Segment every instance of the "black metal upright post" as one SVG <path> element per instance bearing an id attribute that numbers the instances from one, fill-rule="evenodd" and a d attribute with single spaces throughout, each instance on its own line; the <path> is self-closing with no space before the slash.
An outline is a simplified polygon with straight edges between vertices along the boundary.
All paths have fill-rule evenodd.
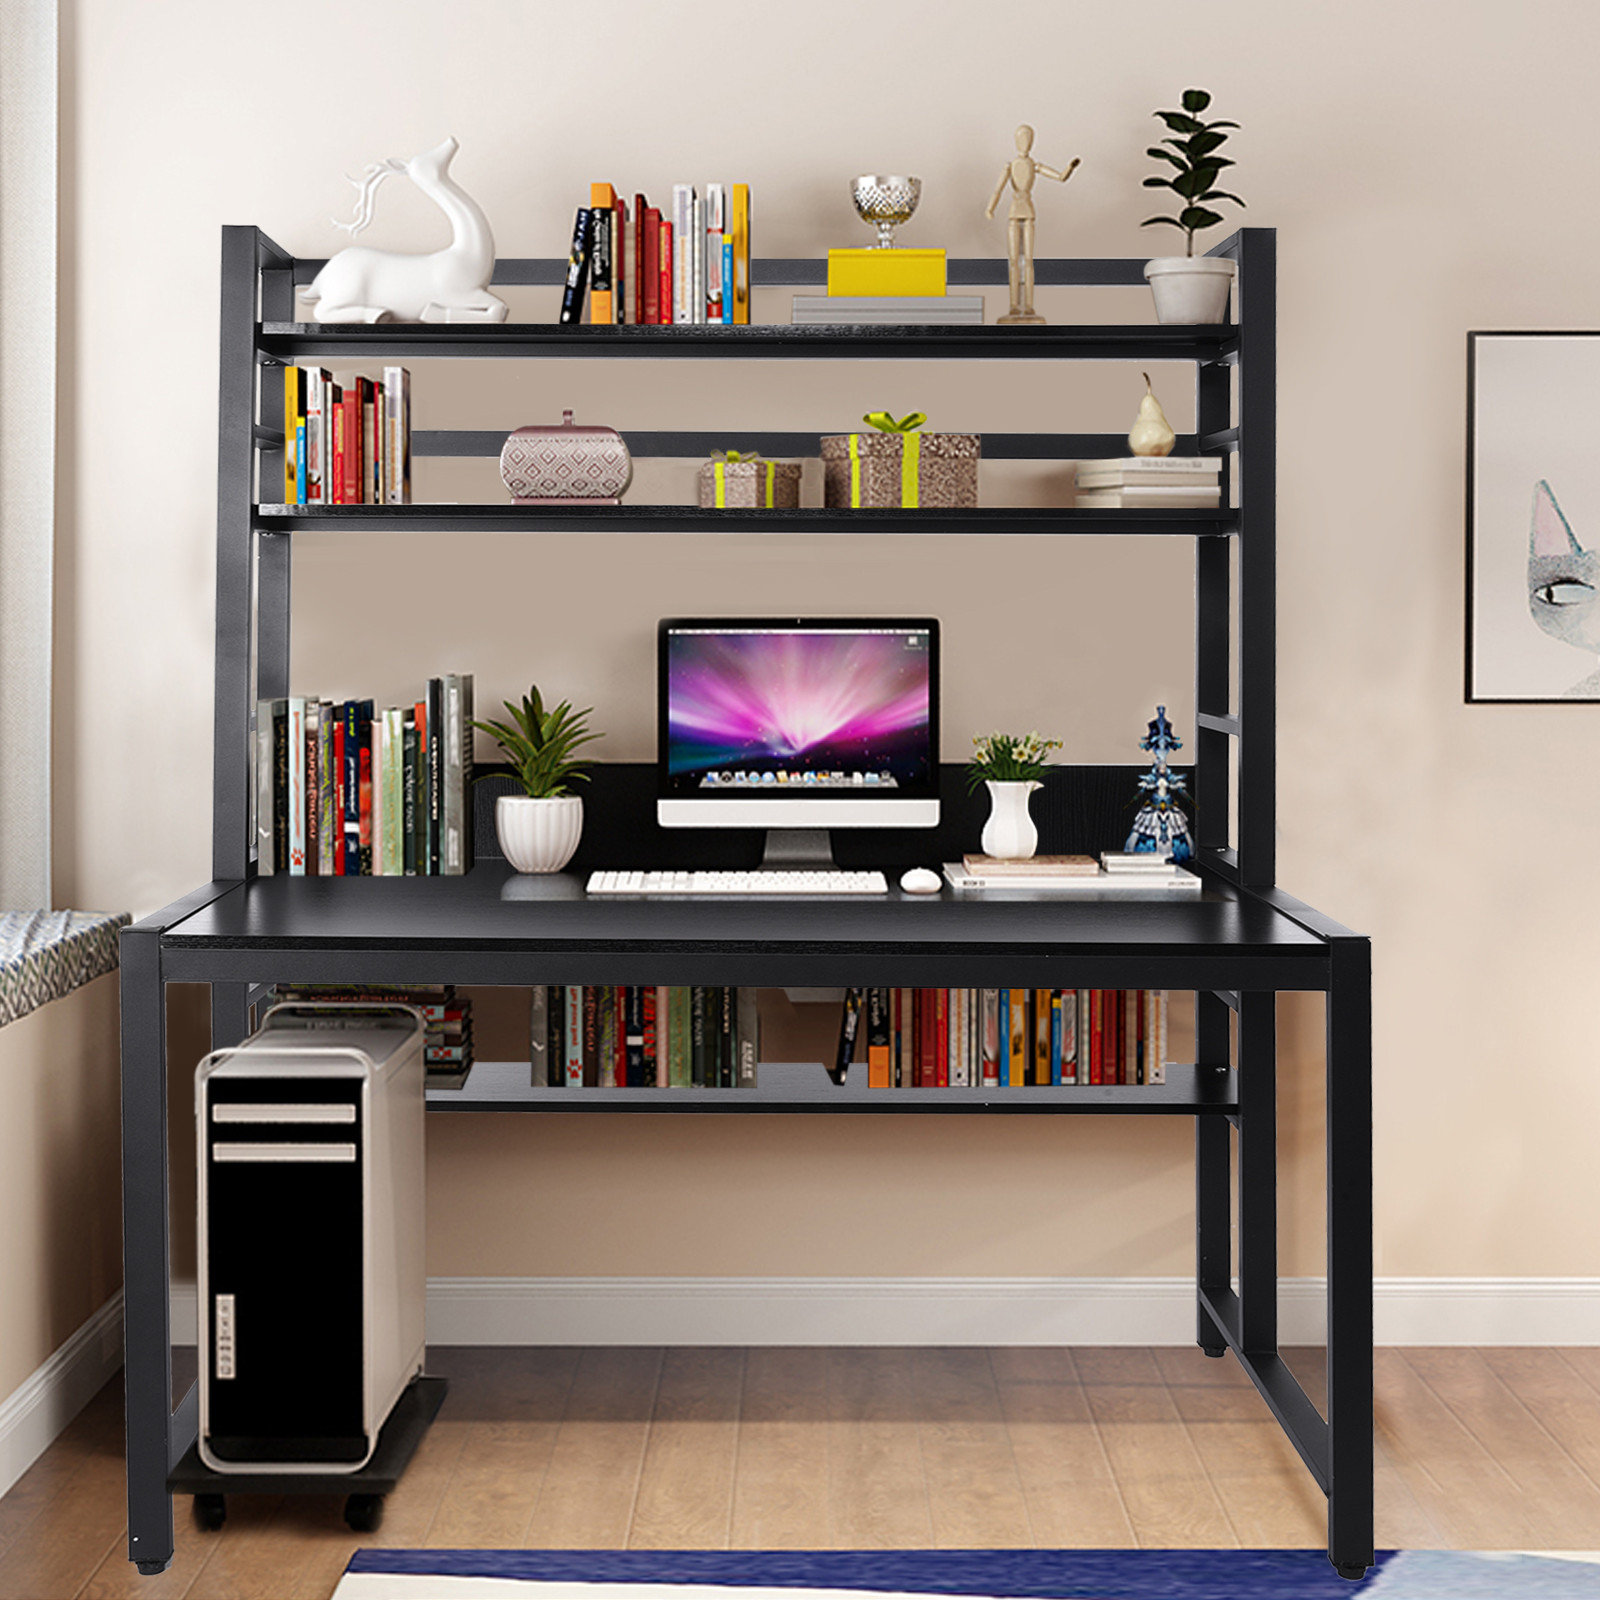
<path id="1" fill-rule="evenodd" d="M 1238 1130 L 1239 1331 L 1242 1348 L 1249 1353 L 1275 1354 L 1277 1349 L 1277 1228 L 1275 991 L 1250 991 L 1239 994 L 1238 1093 Z"/>
<path id="2" fill-rule="evenodd" d="M 1195 1117 L 1197 1334 L 1197 1341 L 1208 1356 L 1221 1357 L 1226 1351 L 1226 1338 L 1205 1304 L 1207 1290 L 1219 1302 L 1231 1285 L 1232 1223 L 1230 1125 L 1224 1117 Z M 1231 1059 L 1231 1022 L 1227 1001 L 1217 993 L 1202 990 L 1196 996 L 1196 1060 L 1200 1071 L 1226 1071 Z"/>
<path id="3" fill-rule="evenodd" d="M 1344 934 L 1330 939 L 1331 982 L 1327 995 L 1326 1045 L 1327 1279 L 1327 1376 L 1329 1558 L 1343 1577 L 1358 1578 L 1373 1561 L 1374 1541 L 1371 1085 L 1371 949 L 1369 940 Z"/>
<path id="4" fill-rule="evenodd" d="M 168 1163 L 164 1004 L 160 956 L 161 928 L 140 925 L 122 930 L 120 948 L 126 1472 L 128 1508 L 128 1555 L 143 1574 L 163 1571 L 173 1554 L 173 1520 L 167 1485 L 171 1448 Z"/>
<path id="5" fill-rule="evenodd" d="M 1239 728 L 1237 853 L 1240 882 L 1253 888 L 1275 885 L 1276 745 L 1276 666 L 1275 509 L 1276 485 L 1276 237 L 1271 229 L 1243 229 L 1237 235 L 1239 351 L 1236 377 L 1239 439 Z"/>

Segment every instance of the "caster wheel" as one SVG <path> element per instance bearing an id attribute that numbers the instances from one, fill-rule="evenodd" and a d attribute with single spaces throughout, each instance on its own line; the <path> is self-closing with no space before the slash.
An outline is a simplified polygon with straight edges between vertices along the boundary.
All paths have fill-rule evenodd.
<path id="1" fill-rule="evenodd" d="M 226 1519 L 226 1504 L 223 1494 L 206 1493 L 195 1495 L 193 1499 L 194 1518 L 198 1526 L 208 1531 L 215 1531 L 222 1528 Z"/>
<path id="2" fill-rule="evenodd" d="M 347 1497 L 344 1510 L 344 1519 L 351 1530 L 360 1533 L 376 1532 L 382 1521 L 384 1500 L 382 1495 L 364 1494 L 353 1494 Z"/>
<path id="3" fill-rule="evenodd" d="M 146 1576 L 158 1575 L 168 1569 L 169 1562 L 164 1560 L 139 1560 L 135 1563 L 139 1574 Z"/>

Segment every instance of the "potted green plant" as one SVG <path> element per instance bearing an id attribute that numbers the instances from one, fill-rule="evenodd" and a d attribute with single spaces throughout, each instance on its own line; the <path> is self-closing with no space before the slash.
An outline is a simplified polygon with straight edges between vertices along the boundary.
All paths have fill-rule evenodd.
<path id="1" fill-rule="evenodd" d="M 1030 732 L 1019 736 L 999 732 L 974 737 L 974 753 L 967 766 L 968 789 L 973 793 L 981 784 L 988 788 L 992 811 L 981 832 L 982 852 L 995 858 L 1018 859 L 1031 857 L 1037 849 L 1038 835 L 1028 810 L 1028 801 L 1050 766 L 1049 751 L 1061 748 L 1061 741 Z"/>
<path id="2" fill-rule="evenodd" d="M 1183 92 L 1181 111 L 1159 110 L 1152 114 L 1163 121 L 1172 134 L 1146 152 L 1176 170 L 1144 178 L 1143 187 L 1172 189 L 1182 203 L 1177 215 L 1148 217 L 1140 226 L 1174 226 L 1185 235 L 1185 256 L 1154 258 L 1145 265 L 1145 276 L 1152 288 L 1158 321 L 1167 324 L 1206 324 L 1224 321 L 1235 264 L 1229 259 L 1194 255 L 1195 234 L 1223 222 L 1222 216 L 1210 208 L 1211 203 L 1245 204 L 1236 195 L 1215 186 L 1223 169 L 1236 164 L 1219 153 L 1228 136 L 1225 130 L 1240 126 L 1231 120 L 1201 121 L 1201 115 L 1212 102 L 1208 91 L 1192 88 Z"/>
<path id="3" fill-rule="evenodd" d="M 513 768 L 523 793 L 498 797 L 496 805 L 496 829 L 503 855 L 519 873 L 559 872 L 574 855 L 584 824 L 582 795 L 569 792 L 569 785 L 588 781 L 589 760 L 576 757 L 577 750 L 603 736 L 588 730 L 587 720 L 593 708 L 575 711 L 567 700 L 547 711 L 538 687 L 534 684 L 518 706 L 503 701 L 511 721 L 474 721 L 474 727 L 494 737 Z"/>

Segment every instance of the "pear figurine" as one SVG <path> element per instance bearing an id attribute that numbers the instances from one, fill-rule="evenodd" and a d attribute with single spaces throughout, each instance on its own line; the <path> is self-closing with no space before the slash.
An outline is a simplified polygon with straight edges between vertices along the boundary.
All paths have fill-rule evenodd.
<path id="1" fill-rule="evenodd" d="M 1175 435 L 1166 418 L 1158 399 L 1154 396 L 1148 374 L 1142 374 L 1146 384 L 1146 393 L 1140 400 L 1136 420 L 1128 436 L 1129 447 L 1135 456 L 1156 457 L 1169 455 L 1175 443 Z"/>

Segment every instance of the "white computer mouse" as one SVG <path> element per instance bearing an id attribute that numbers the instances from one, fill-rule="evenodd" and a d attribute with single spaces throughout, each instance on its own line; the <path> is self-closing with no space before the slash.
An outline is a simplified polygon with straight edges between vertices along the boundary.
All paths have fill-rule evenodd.
<path id="1" fill-rule="evenodd" d="M 937 893 L 941 887 L 940 876 L 929 869 L 921 867 L 915 867 L 906 871 L 900 878 L 900 886 L 903 891 L 914 894 L 928 894 Z"/>

